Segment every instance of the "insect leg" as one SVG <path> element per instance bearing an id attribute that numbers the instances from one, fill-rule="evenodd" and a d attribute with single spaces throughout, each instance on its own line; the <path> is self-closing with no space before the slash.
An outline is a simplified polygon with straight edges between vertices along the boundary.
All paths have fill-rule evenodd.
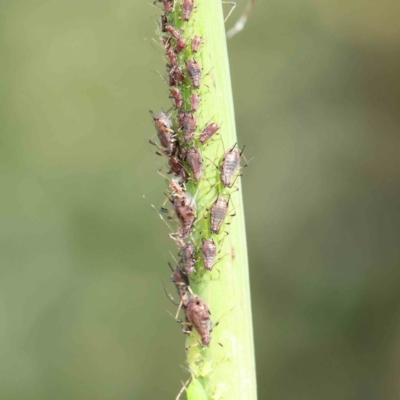
<path id="1" fill-rule="evenodd" d="M 234 2 L 222 1 L 222 4 L 230 4 L 232 7 L 224 21 L 226 23 L 233 11 L 236 7 L 236 2 Z"/>

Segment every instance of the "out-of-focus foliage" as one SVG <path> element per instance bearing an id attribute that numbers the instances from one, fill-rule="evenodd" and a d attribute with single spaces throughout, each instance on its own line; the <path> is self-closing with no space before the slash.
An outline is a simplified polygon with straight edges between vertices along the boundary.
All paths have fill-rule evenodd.
<path id="1" fill-rule="evenodd" d="M 148 109 L 169 109 L 167 86 L 155 72 L 165 73 L 160 49 L 150 40 L 155 34 L 158 11 L 147 3 L 134 0 L 17 0 L 3 0 L 0 18 L 0 106 L 0 180 L 1 186 L 0 231 L 0 350 L 0 398 L 9 400 L 26 399 L 173 399 L 188 375 L 184 367 L 184 340 L 177 325 L 165 310 L 173 308 L 163 292 L 162 279 L 172 292 L 169 282 L 167 229 L 149 205 L 163 203 L 164 182 L 154 171 L 165 164 L 147 142 L 154 132 Z M 315 399 L 398 399 L 400 366 L 399 318 L 400 300 L 400 85 L 398 5 L 396 1 L 367 2 L 356 0 L 277 1 L 260 1 L 245 30 L 229 44 L 239 136 L 248 157 L 255 157 L 243 178 L 249 245 L 260 399 L 304 400 Z"/>

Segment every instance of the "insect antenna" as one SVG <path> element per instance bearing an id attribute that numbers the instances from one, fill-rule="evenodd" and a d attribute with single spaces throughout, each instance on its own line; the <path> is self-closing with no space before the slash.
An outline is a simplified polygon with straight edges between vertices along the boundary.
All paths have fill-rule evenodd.
<path id="1" fill-rule="evenodd" d="M 176 303 L 173 297 L 170 293 L 168 293 L 164 282 L 162 280 L 163 288 L 165 293 L 169 299 L 174 305 L 178 307 L 180 305 Z"/>
<path id="2" fill-rule="evenodd" d="M 155 211 L 157 213 L 161 220 L 163 220 L 166 225 L 167 225 L 171 232 L 172 234 L 173 232 L 173 230 L 167 222 L 161 213 L 158 212 L 156 208 L 152 203 L 151 206 Z"/>
<path id="3" fill-rule="evenodd" d="M 236 2 L 234 2 L 222 1 L 222 4 L 230 4 L 232 7 L 224 21 L 225 24 L 236 7 Z"/>
<path id="4" fill-rule="evenodd" d="M 190 383 L 191 379 L 191 376 L 185 383 L 181 382 L 183 386 L 177 396 L 175 400 L 179 400 L 181 396 L 182 395 L 184 390 L 186 390 L 187 385 Z"/>
<path id="5" fill-rule="evenodd" d="M 246 23 L 248 18 L 252 12 L 255 7 L 257 0 L 249 0 L 244 11 L 241 16 L 232 28 L 228 31 L 226 35 L 228 39 L 232 38 L 233 36 L 237 34 L 244 29 Z"/>

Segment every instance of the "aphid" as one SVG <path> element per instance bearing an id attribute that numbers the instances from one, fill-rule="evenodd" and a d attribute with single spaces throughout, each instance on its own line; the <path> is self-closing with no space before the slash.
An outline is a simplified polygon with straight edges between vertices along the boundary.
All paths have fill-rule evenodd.
<path id="1" fill-rule="evenodd" d="M 173 98 L 175 103 L 175 107 L 178 109 L 180 109 L 182 107 L 183 103 L 183 97 L 181 93 L 180 89 L 176 88 L 172 88 L 170 92 L 170 98 Z"/>
<path id="2" fill-rule="evenodd" d="M 186 41 L 184 37 L 180 37 L 177 41 L 174 49 L 176 54 L 178 54 L 182 52 L 185 49 L 186 45 Z"/>
<path id="3" fill-rule="evenodd" d="M 168 33 L 170 33 L 171 36 L 178 40 L 181 38 L 181 34 L 180 34 L 179 30 L 174 27 L 170 25 L 166 25 L 166 27 L 165 28 Z"/>
<path id="4" fill-rule="evenodd" d="M 200 36 L 195 36 L 192 41 L 192 52 L 197 53 L 200 46 L 202 42 L 202 37 Z"/>
<path id="5" fill-rule="evenodd" d="M 158 0 L 159 2 L 163 2 L 165 13 L 170 13 L 173 9 L 174 0 Z M 156 4 L 156 1 L 154 1 L 154 4 Z"/>
<path id="6" fill-rule="evenodd" d="M 176 197 L 173 202 L 174 209 L 178 217 L 182 223 L 182 228 L 180 236 L 182 238 L 186 238 L 190 233 L 194 225 L 194 222 L 196 218 L 196 214 L 197 208 L 195 202 L 193 198 L 189 193 L 185 193 L 185 195 L 181 197 Z"/>
<path id="7" fill-rule="evenodd" d="M 231 249 L 231 257 L 232 261 L 235 261 L 236 257 L 236 253 L 235 248 L 232 244 Z"/>
<path id="8" fill-rule="evenodd" d="M 173 79 L 177 85 L 182 85 L 184 78 L 183 72 L 181 68 L 182 67 L 174 66 L 173 67 L 169 69 L 169 73 L 173 78 Z"/>
<path id="9" fill-rule="evenodd" d="M 166 27 L 168 22 L 167 17 L 166 13 L 165 15 L 164 13 L 161 17 L 161 24 L 162 32 L 167 32 Z"/>
<path id="10" fill-rule="evenodd" d="M 171 282 L 174 283 L 183 306 L 185 307 L 189 301 L 190 299 L 190 286 L 189 281 L 187 275 L 185 275 L 182 269 L 178 266 L 174 269 L 173 268 L 169 262 L 168 264 L 173 274 L 171 277 Z"/>
<path id="11" fill-rule="evenodd" d="M 187 319 L 193 326 L 201 337 L 202 345 L 204 346 L 208 346 L 211 340 L 211 332 L 212 328 L 211 313 L 208 306 L 204 300 L 199 297 L 192 297 L 188 302 L 185 309 L 185 312 Z"/>
<path id="12" fill-rule="evenodd" d="M 217 132 L 219 128 L 217 124 L 216 123 L 212 123 L 208 125 L 207 125 L 203 131 L 200 137 L 200 142 L 203 144 L 207 141 Z"/>
<path id="13" fill-rule="evenodd" d="M 200 152 L 197 148 L 193 147 L 191 147 L 187 152 L 187 153 L 186 157 L 189 165 L 193 173 L 193 177 L 195 181 L 199 181 L 201 179 L 203 171 L 203 162 L 202 157 Z"/>
<path id="14" fill-rule="evenodd" d="M 172 128 L 173 126 L 171 118 L 166 114 L 162 110 L 156 117 L 151 110 L 151 114 L 155 123 L 155 127 L 157 132 L 157 134 L 161 144 L 162 150 L 168 155 L 172 154 L 175 147 L 175 141 L 173 137 L 174 132 Z"/>
<path id="15" fill-rule="evenodd" d="M 163 0 L 164 8 L 166 13 L 170 13 L 173 10 L 174 0 Z"/>
<path id="16" fill-rule="evenodd" d="M 173 66 L 175 66 L 177 63 L 177 57 L 172 48 L 168 48 L 170 49 L 167 49 L 166 54 L 170 61 L 170 65 Z"/>
<path id="17" fill-rule="evenodd" d="M 182 113 L 184 114 L 180 116 L 180 122 L 184 132 L 184 141 L 187 143 L 191 141 L 195 133 L 197 125 L 197 122 L 195 117 L 193 113 Z"/>
<path id="18" fill-rule="evenodd" d="M 240 164 L 241 155 L 243 151 L 239 153 L 239 152 L 236 148 L 236 143 L 231 149 L 226 152 L 222 161 L 221 168 L 221 179 L 224 186 L 228 188 L 231 188 L 233 184 L 232 179 L 238 168 L 239 168 Z"/>
<path id="19" fill-rule="evenodd" d="M 181 238 L 186 238 L 190 233 L 193 227 L 196 218 L 197 208 L 194 198 L 188 193 L 183 190 L 179 183 L 174 180 L 173 179 L 170 185 L 173 191 L 172 195 L 173 199 L 172 202 L 176 213 L 182 224 L 182 227 L 180 235 Z"/>
<path id="20" fill-rule="evenodd" d="M 197 110 L 199 106 L 200 101 L 200 97 L 197 93 L 193 93 L 190 100 L 191 102 L 191 111 L 193 112 L 197 111 Z"/>
<path id="21" fill-rule="evenodd" d="M 220 195 L 214 203 L 211 209 L 211 232 L 217 234 L 219 233 L 220 229 L 225 218 L 227 214 L 229 206 L 229 204 L 224 197 L 221 196 Z"/>
<path id="22" fill-rule="evenodd" d="M 175 79 L 174 72 L 175 67 L 171 66 L 172 65 L 167 65 L 167 69 L 169 80 L 169 86 L 176 86 L 177 83 Z"/>
<path id="23" fill-rule="evenodd" d="M 187 182 L 189 180 L 189 176 L 185 168 L 177 156 L 171 155 L 168 162 L 171 168 L 169 172 L 169 173 L 173 173 L 177 176 L 181 177 L 183 182 Z"/>
<path id="24" fill-rule="evenodd" d="M 205 269 L 211 271 L 214 265 L 216 257 L 216 246 L 213 239 L 208 239 L 203 242 L 202 246 L 202 250 L 204 257 L 204 261 Z"/>
<path id="25" fill-rule="evenodd" d="M 183 17 L 184 21 L 189 21 L 191 15 L 194 7 L 194 0 L 183 0 Z"/>
<path id="26" fill-rule="evenodd" d="M 186 68 L 189 76 L 192 82 L 192 84 L 195 89 L 199 89 L 200 85 L 201 76 L 201 72 L 200 68 L 194 57 L 186 62 Z"/>
<path id="27" fill-rule="evenodd" d="M 195 255 L 195 247 L 192 243 L 188 242 L 181 247 L 182 254 L 183 264 L 182 272 L 187 275 L 189 275 L 193 273 L 194 272 L 196 260 Z"/>

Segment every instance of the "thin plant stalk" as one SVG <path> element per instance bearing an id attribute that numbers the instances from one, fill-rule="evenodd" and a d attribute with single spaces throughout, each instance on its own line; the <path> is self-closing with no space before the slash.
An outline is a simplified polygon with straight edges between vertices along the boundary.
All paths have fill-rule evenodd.
<path id="1" fill-rule="evenodd" d="M 193 237 L 195 243 L 201 244 L 202 240 L 211 237 L 209 209 L 218 196 L 222 195 L 229 199 L 230 209 L 219 235 L 213 235 L 218 251 L 217 262 L 211 272 L 205 271 L 203 261 L 198 262 L 197 267 L 201 272 L 191 279 L 191 286 L 194 292 L 205 300 L 210 308 L 214 324 L 218 323 L 212 331 L 212 339 L 209 347 L 202 348 L 199 344 L 200 338 L 194 331 L 187 340 L 187 360 L 192 379 L 187 390 L 188 400 L 202 400 L 206 399 L 219 400 L 253 400 L 257 398 L 256 387 L 253 335 L 247 250 L 241 184 L 241 177 L 237 178 L 232 189 L 224 188 L 221 182 L 220 165 L 225 153 L 237 143 L 229 66 L 222 3 L 217 0 L 196 0 L 196 8 L 189 22 L 183 22 L 181 16 L 181 1 L 176 1 L 175 20 L 178 27 L 184 27 L 184 36 L 189 46 L 195 34 L 203 37 L 203 43 L 198 53 L 186 55 L 195 57 L 202 69 L 202 77 L 199 92 L 201 96 L 201 106 L 198 113 L 198 127 L 203 127 L 211 120 L 217 122 L 220 127 L 219 135 L 214 136 L 202 149 L 204 164 L 204 176 L 199 183 L 187 183 L 187 190 L 196 197 L 198 221 L 195 226 Z M 187 101 L 191 89 L 184 85 L 182 92 Z"/>

